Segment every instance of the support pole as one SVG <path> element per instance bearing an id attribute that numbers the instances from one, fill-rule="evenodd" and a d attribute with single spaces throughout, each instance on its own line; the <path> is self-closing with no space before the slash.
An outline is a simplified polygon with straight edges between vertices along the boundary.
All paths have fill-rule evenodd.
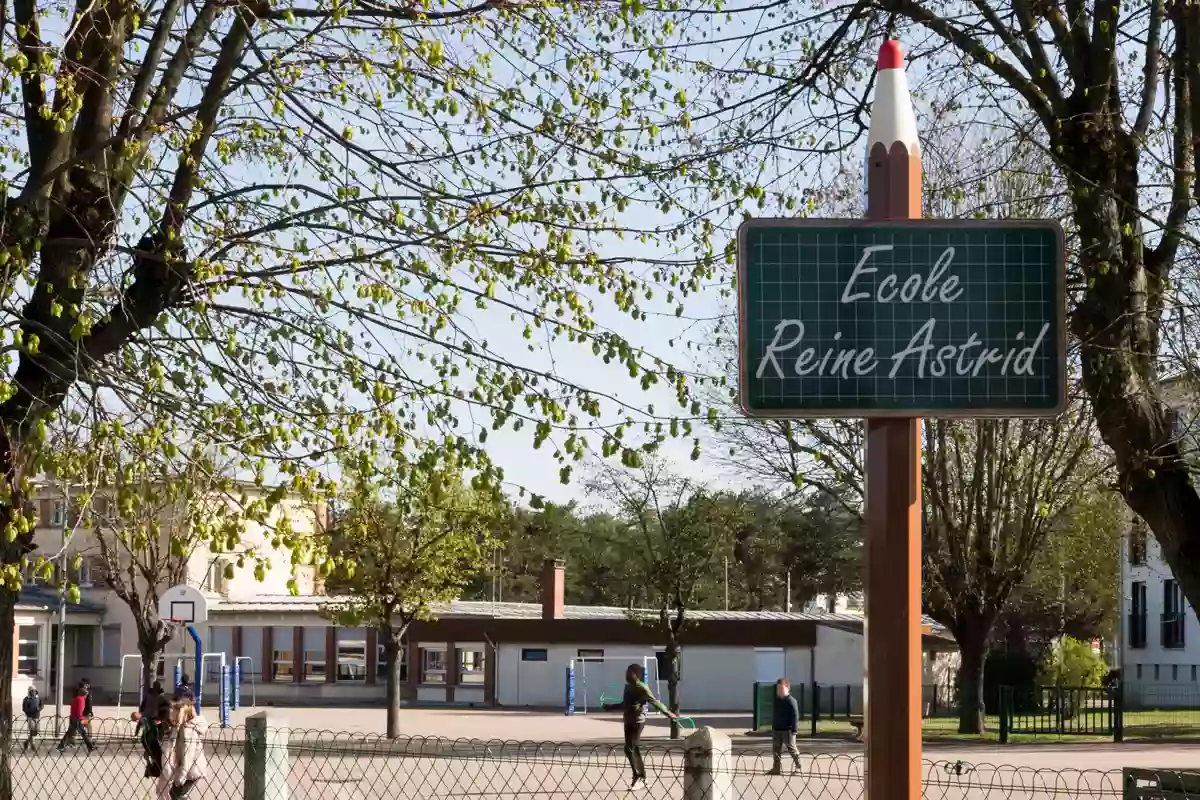
<path id="1" fill-rule="evenodd" d="M 203 672 L 204 668 L 203 661 L 204 650 L 202 640 L 194 625 L 188 625 L 187 630 L 195 645 L 195 671 L 193 676 L 194 698 L 194 706 L 197 714 L 200 714 L 204 677 Z"/>
<path id="2" fill-rule="evenodd" d="M 865 726 L 868 800 L 918 800 L 921 796 L 921 725 L 921 422 L 915 418 L 876 419 L 866 421 L 866 615 L 870 622 L 866 664 L 874 701 L 865 704 Z M 867 217 L 871 219 L 915 219 L 921 216 L 921 171 L 920 148 L 899 42 L 888 41 L 881 47 L 868 145 L 867 182 Z"/>

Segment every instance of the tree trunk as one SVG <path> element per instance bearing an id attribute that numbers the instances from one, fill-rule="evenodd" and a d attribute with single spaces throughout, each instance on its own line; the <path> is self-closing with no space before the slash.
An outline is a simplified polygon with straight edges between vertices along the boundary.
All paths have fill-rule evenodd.
<path id="1" fill-rule="evenodd" d="M 401 666 L 401 642 L 402 630 L 386 626 L 381 626 L 378 633 L 383 642 L 387 661 L 387 685 L 386 689 L 387 705 L 387 716 L 386 735 L 388 739 L 396 739 L 400 734 Z"/>
<path id="2" fill-rule="evenodd" d="M 157 669 L 158 661 L 163 652 L 163 647 L 159 645 L 157 636 L 152 641 L 139 634 L 138 647 L 141 658 L 140 686 L 138 694 L 138 707 L 141 708 L 142 703 L 150 689 L 157 680 Z M 175 687 L 171 685 L 171 692 L 167 692 L 168 696 L 172 693 Z M 166 666 L 164 663 L 164 674 L 166 674 Z M 123 692 L 123 686 L 118 689 Z"/>
<path id="3" fill-rule="evenodd" d="M 976 630 L 978 626 L 969 624 L 964 631 L 956 632 L 955 637 L 960 649 L 960 664 L 958 672 L 959 718 L 959 733 L 968 734 L 982 734 L 985 729 L 985 713 L 983 683 L 986 652 L 987 630 Z"/>
<path id="4" fill-rule="evenodd" d="M 0 800 L 13 800 L 13 785 L 10 760 L 13 715 L 12 701 L 14 662 L 14 636 L 16 593 L 9 591 L 0 591 Z"/>
<path id="5" fill-rule="evenodd" d="M 668 707 L 672 713 L 678 715 L 680 708 L 681 660 L 681 652 L 677 641 L 673 636 L 669 641 L 666 648 L 666 655 L 668 670 Z M 671 719 L 670 724 L 670 739 L 680 739 L 680 725 L 676 719 Z"/>

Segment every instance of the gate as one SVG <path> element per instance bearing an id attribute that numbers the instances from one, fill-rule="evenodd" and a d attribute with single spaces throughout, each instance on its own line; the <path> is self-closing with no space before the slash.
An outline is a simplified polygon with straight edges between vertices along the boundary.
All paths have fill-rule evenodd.
<path id="1" fill-rule="evenodd" d="M 1112 736 L 1115 729 L 1117 712 L 1112 689 L 1104 687 L 1064 687 L 1050 686 L 1029 689 L 1006 687 L 1001 690 L 1001 739 L 1006 740 L 1006 734 Z"/>

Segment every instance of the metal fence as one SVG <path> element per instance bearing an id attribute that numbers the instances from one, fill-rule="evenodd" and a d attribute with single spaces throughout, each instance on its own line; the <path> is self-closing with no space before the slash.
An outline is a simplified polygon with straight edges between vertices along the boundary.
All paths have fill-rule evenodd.
<path id="1" fill-rule="evenodd" d="M 629 777 L 622 745 L 613 743 L 591 745 L 408 737 L 393 740 L 367 735 L 291 730 L 273 752 L 291 800 L 431 800 L 435 798 L 537 798 L 541 800 L 585 800 L 624 796 Z M 95 750 L 90 753 L 77 743 L 58 755 L 53 739 L 43 736 L 26 752 L 18 742 L 10 758 L 15 797 L 25 800 L 57 800 L 81 797 L 114 797 L 142 800 L 156 797 L 155 780 L 144 777 L 144 761 L 127 722 L 106 721 L 95 725 Z M 1126 796 L 1160 797 L 1171 786 L 1196 787 L 1199 779 L 1188 772 L 1053 770 L 952 762 L 925 761 L 923 797 L 933 800 L 1020 800 L 1119 797 L 1129 788 L 1144 790 Z M 764 748 L 734 752 L 728 761 L 734 796 L 748 800 L 856 800 L 864 795 L 864 759 L 859 755 L 805 754 L 796 773 L 768 776 L 771 756 Z M 213 728 L 206 733 L 207 774 L 188 800 L 243 800 L 257 796 L 248 781 L 250 749 L 244 728 Z M 683 799 L 685 752 L 681 743 L 643 747 L 650 787 L 642 796 L 664 800 Z"/>

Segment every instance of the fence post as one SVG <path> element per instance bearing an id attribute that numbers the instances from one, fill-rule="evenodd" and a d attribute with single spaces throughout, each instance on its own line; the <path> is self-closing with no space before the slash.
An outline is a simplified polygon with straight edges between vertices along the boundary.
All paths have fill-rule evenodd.
<path id="1" fill-rule="evenodd" d="M 760 728 L 759 691 L 759 682 L 755 681 L 752 686 L 753 690 L 752 699 L 752 721 L 751 732 L 757 732 Z"/>
<path id="2" fill-rule="evenodd" d="M 1007 687 L 1001 687 L 999 697 L 999 740 L 1001 744 L 1005 744 L 1009 741 L 1011 705 L 1012 701 L 1011 690 Z"/>
<path id="3" fill-rule="evenodd" d="M 732 757 L 730 740 L 727 735 L 706 725 L 684 739 L 684 800 L 734 800 L 735 796 L 732 783 Z"/>
<path id="4" fill-rule="evenodd" d="M 845 712 L 847 719 L 853 715 L 852 700 L 852 687 L 848 683 L 845 688 L 846 700 L 846 712 Z"/>
<path id="5" fill-rule="evenodd" d="M 1123 724 L 1124 698 L 1123 683 L 1118 679 L 1112 689 L 1111 696 L 1111 703 L 1113 710 L 1113 740 L 1118 743 L 1123 742 Z"/>
<path id="6" fill-rule="evenodd" d="M 818 722 L 820 715 L 820 711 L 819 692 L 820 686 L 815 680 L 812 684 L 813 705 L 813 709 L 811 721 L 811 735 L 816 737 L 818 728 Z"/>
<path id="7" fill-rule="evenodd" d="M 244 800 L 289 800 L 288 778 L 290 773 L 289 744 L 289 732 L 283 719 L 265 711 L 249 716 L 246 721 L 244 765 Z"/>

